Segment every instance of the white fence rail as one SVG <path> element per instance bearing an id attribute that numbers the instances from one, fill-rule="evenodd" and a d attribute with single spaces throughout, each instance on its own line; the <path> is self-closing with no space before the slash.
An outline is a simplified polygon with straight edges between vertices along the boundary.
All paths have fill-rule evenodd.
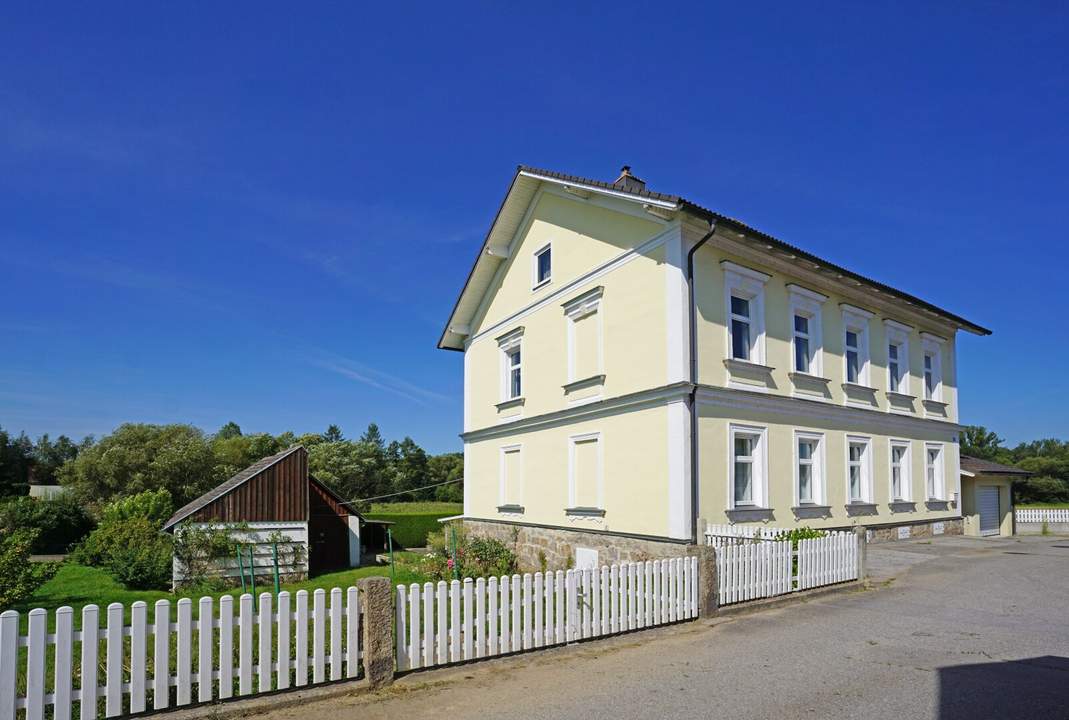
<path id="1" fill-rule="evenodd" d="M 1051 508 L 1047 509 L 1037 508 L 1015 508 L 1016 521 L 1019 523 L 1069 523 L 1069 509 L 1059 508 Z"/>
<path id="2" fill-rule="evenodd" d="M 858 579 L 860 538 L 853 532 L 829 532 L 825 537 L 799 540 L 795 549 L 791 540 L 762 540 L 760 536 L 775 537 L 780 531 L 766 528 L 738 528 L 742 533 L 758 530 L 752 534 L 728 535 L 723 529 L 733 526 L 711 526 L 716 534 L 707 533 L 708 542 L 716 546 L 719 604 L 727 605 Z"/>
<path id="3" fill-rule="evenodd" d="M 20 614 L 12 610 L 0 614 L 0 720 L 13 720 L 17 710 L 25 710 L 25 720 L 43 720 L 48 709 L 55 720 L 88 720 L 163 709 L 358 676 L 360 669 L 360 607 L 357 587 L 313 591 L 310 605 L 308 591 L 282 592 L 275 598 L 269 593 L 260 594 L 257 607 L 251 594 L 240 596 L 236 614 L 232 596 L 200 598 L 195 620 L 192 599 L 177 600 L 176 620 L 172 620 L 170 600 L 157 600 L 151 622 L 146 603 L 138 601 L 127 608 L 115 602 L 107 607 L 102 627 L 99 607 L 87 604 L 81 611 L 81 630 L 74 630 L 74 612 L 69 606 L 56 609 L 54 632 L 49 632 L 47 610 L 37 609 L 28 612 L 28 634 L 20 635 Z"/>
<path id="4" fill-rule="evenodd" d="M 698 614 L 698 558 L 687 557 L 572 570 L 433 583 L 402 585 L 396 587 L 396 656 L 399 670 L 409 670 L 508 654 L 696 618 Z"/>

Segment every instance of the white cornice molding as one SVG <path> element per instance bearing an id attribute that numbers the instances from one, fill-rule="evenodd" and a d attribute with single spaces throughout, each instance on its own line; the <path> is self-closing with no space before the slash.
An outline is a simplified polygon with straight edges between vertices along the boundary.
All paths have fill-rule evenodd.
<path id="1" fill-rule="evenodd" d="M 907 333 L 911 333 L 914 328 L 907 324 L 888 318 L 884 318 L 883 322 L 886 327 L 895 329 Z"/>
<path id="2" fill-rule="evenodd" d="M 946 343 L 947 339 L 944 337 L 927 332 L 921 332 L 920 334 L 922 339 L 928 341 L 936 343 L 941 345 Z"/>
<path id="3" fill-rule="evenodd" d="M 519 172 L 523 177 L 528 177 L 558 186 L 570 188 L 569 192 L 576 194 L 575 190 L 614 197 L 637 203 L 641 205 L 650 205 L 673 210 L 678 209 L 678 205 L 672 202 L 657 200 L 647 197 L 639 196 L 625 192 L 612 190 L 598 186 L 579 183 L 572 180 L 565 180 L 525 170 Z"/>
<path id="4" fill-rule="evenodd" d="M 889 431 L 928 431 L 937 430 L 957 434 L 962 428 L 957 423 L 927 418 L 913 417 L 857 407 L 843 406 L 804 398 L 701 385 L 697 388 L 697 401 L 702 403 L 742 410 L 767 412 L 806 417 L 830 422 L 847 423 L 866 423 L 878 426 Z"/>
<path id="5" fill-rule="evenodd" d="M 844 313 L 848 313 L 870 320 L 876 315 L 872 312 L 848 303 L 840 303 L 840 307 Z"/>
<path id="6" fill-rule="evenodd" d="M 460 437 L 466 442 L 470 442 L 540 429 L 549 426 L 577 422 L 622 412 L 667 404 L 687 397 L 694 386 L 686 381 L 661 387 L 601 400 L 560 410 L 520 419 L 463 433 Z"/>
<path id="7" fill-rule="evenodd" d="M 771 279 L 771 275 L 762 272 L 733 262 L 728 260 L 721 260 L 720 264 L 723 269 L 728 272 L 732 272 L 749 279 L 757 281 L 763 284 Z"/>
<path id="8" fill-rule="evenodd" d="M 792 283 L 788 283 L 786 287 L 791 294 L 800 296 L 817 302 L 822 304 L 827 301 L 829 297 L 805 287 Z"/>

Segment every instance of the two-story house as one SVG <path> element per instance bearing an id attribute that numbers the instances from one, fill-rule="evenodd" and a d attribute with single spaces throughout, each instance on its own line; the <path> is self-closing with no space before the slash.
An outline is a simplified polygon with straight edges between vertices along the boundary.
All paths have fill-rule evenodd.
<path id="1" fill-rule="evenodd" d="M 955 336 L 959 330 L 986 335 L 990 331 L 925 301 L 845 269 L 685 199 L 651 191 L 625 167 L 616 182 L 603 182 L 522 166 L 515 175 L 442 334 L 439 347 L 464 352 L 465 524 L 474 531 L 516 541 L 525 563 L 556 566 L 601 553 L 600 562 L 674 555 L 703 536 L 706 522 L 837 528 L 865 525 L 884 538 L 906 525 L 918 531 L 961 533 Z"/>

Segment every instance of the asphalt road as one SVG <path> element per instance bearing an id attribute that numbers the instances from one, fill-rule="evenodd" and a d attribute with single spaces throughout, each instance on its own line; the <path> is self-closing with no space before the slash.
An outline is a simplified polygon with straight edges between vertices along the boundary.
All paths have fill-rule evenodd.
<path id="1" fill-rule="evenodd" d="M 273 720 L 325 715 L 334 720 L 373 718 L 554 718 L 819 718 L 982 720 L 989 718 L 1069 718 L 1069 538 L 1034 537 L 1003 540 L 945 538 L 870 546 L 874 588 L 820 598 L 750 614 L 693 623 L 507 659 L 409 675 L 382 693 L 340 698 L 267 714 Z"/>

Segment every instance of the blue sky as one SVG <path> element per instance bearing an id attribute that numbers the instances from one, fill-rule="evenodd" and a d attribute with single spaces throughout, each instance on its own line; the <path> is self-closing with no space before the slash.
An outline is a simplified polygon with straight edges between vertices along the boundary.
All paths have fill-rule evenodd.
<path id="1" fill-rule="evenodd" d="M 319 431 L 332 421 L 353 436 L 375 420 L 388 438 L 410 435 L 433 452 L 460 449 L 461 355 L 435 349 L 436 340 L 517 162 L 611 180 L 626 162 L 655 189 L 680 194 L 993 328 L 992 338 L 960 337 L 961 419 L 994 427 L 1011 442 L 1042 436 L 1069 436 L 1067 242 L 1069 71 L 1069 10 L 1060 3 L 822 4 L 664 5 L 615 3 L 595 10 L 592 4 L 459 5 L 222 3 L 217 5 L 71 4 L 7 6 L 0 21 L 0 426 L 17 431 L 101 435 L 123 421 L 190 422 L 211 431 L 231 419 L 248 431 Z"/>

